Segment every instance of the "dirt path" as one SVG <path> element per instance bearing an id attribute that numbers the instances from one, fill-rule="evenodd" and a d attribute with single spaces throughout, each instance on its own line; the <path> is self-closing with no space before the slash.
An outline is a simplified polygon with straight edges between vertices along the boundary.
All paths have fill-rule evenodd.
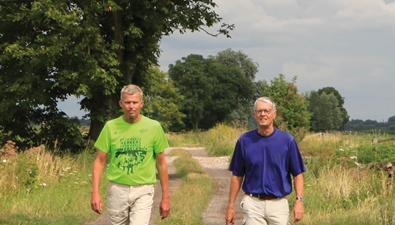
<path id="1" fill-rule="evenodd" d="M 195 149 L 188 149 L 192 154 L 199 162 L 207 172 L 213 179 L 215 183 L 215 187 L 214 191 L 213 196 L 206 210 L 202 216 L 203 216 L 204 225 L 225 225 L 225 216 L 228 198 L 230 183 L 231 172 L 227 170 L 229 163 L 228 157 L 209 157 L 204 149 L 205 148 L 197 148 Z M 236 213 L 236 217 L 235 224 L 237 225 L 241 224 L 242 216 L 238 207 L 241 199 L 241 194 L 239 194 L 235 206 Z"/>
<path id="2" fill-rule="evenodd" d="M 204 225 L 221 225 L 225 224 L 225 215 L 228 198 L 231 173 L 227 170 L 228 166 L 228 157 L 209 157 L 204 148 L 198 147 L 174 147 L 165 151 L 169 169 L 169 184 L 170 194 L 174 193 L 180 185 L 181 181 L 175 174 L 175 168 L 171 162 L 175 159 L 167 154 L 174 149 L 183 149 L 189 151 L 192 155 L 202 166 L 213 179 L 215 183 L 213 196 L 206 210 L 202 216 L 203 217 Z M 155 187 L 154 206 L 151 218 L 150 225 L 155 225 L 154 220 L 159 213 L 159 203 L 161 196 L 160 184 L 158 182 Z M 239 205 L 241 196 L 240 193 L 235 205 L 236 215 L 235 225 L 241 224 L 242 215 L 240 214 Z M 106 214 L 104 214 L 95 221 L 85 225 L 108 225 L 108 218 Z"/>

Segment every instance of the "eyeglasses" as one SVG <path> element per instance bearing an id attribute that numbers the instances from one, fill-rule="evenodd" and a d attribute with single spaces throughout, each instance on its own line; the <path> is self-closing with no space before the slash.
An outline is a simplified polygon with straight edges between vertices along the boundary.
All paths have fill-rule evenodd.
<path id="1" fill-rule="evenodd" d="M 264 114 L 268 115 L 272 113 L 272 110 L 266 109 L 263 109 L 259 110 L 255 110 L 255 113 L 259 115 L 263 113 Z"/>

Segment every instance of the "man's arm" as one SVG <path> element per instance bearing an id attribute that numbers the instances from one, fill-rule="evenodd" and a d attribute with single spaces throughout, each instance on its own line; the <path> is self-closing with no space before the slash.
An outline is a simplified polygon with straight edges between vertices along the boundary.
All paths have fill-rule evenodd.
<path id="1" fill-rule="evenodd" d="M 233 224 L 234 224 L 234 215 L 235 217 L 234 204 L 235 202 L 243 180 L 243 177 L 232 175 L 231 179 L 230 188 L 229 197 L 226 215 L 225 219 L 226 221 L 226 225 Z"/>
<path id="2" fill-rule="evenodd" d="M 304 182 L 303 173 L 301 173 L 294 177 L 294 183 L 295 191 L 297 198 L 296 202 L 295 200 L 294 210 L 293 208 L 294 218 L 295 222 L 296 222 L 300 221 L 303 217 L 304 213 L 303 201 L 304 187 Z"/>
<path id="3" fill-rule="evenodd" d="M 96 213 L 101 214 L 101 213 L 103 209 L 103 204 L 101 200 L 100 193 L 100 182 L 104 167 L 105 167 L 106 163 L 106 156 L 107 154 L 97 149 L 97 153 L 96 158 L 93 164 L 92 182 L 91 203 L 91 207 Z"/>
<path id="4" fill-rule="evenodd" d="M 169 214 L 170 208 L 169 189 L 168 180 L 168 176 L 167 163 L 166 161 L 164 152 L 163 152 L 156 155 L 156 165 L 159 175 L 160 182 L 162 191 L 162 199 L 160 205 L 160 214 L 162 219 L 166 218 Z"/>

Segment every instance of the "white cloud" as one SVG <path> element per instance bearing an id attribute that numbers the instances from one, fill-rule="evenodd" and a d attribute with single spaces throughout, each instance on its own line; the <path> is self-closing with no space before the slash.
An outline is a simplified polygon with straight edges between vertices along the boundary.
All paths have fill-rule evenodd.
<path id="1" fill-rule="evenodd" d="M 226 23 L 233 23 L 237 26 L 230 39 L 222 38 L 214 38 L 202 33 L 179 35 L 164 38 L 161 46 L 163 51 L 160 61 L 161 67 L 166 70 L 168 64 L 173 63 L 177 60 L 192 53 L 206 55 L 213 55 L 222 50 L 228 48 L 242 51 L 260 65 L 257 78 L 269 80 L 279 73 L 284 73 L 290 80 L 293 76 L 298 75 L 297 84 L 301 91 L 315 90 L 327 86 L 332 86 L 338 89 L 345 99 L 347 109 L 352 118 L 385 120 L 395 114 L 395 89 L 391 86 L 395 85 L 395 65 L 392 61 L 395 57 L 395 1 L 385 0 L 248 0 L 218 0 L 218 11 Z M 366 102 L 370 102 L 372 110 L 361 110 L 366 106 Z"/>

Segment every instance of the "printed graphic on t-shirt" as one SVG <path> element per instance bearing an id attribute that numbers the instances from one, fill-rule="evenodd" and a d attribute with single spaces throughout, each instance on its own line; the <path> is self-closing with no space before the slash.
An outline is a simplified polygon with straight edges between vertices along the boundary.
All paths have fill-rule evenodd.
<path id="1" fill-rule="evenodd" d="M 129 174 L 133 173 L 134 169 L 139 165 L 142 164 L 147 153 L 147 148 L 141 146 L 141 139 L 137 138 L 124 138 L 120 140 L 121 145 L 120 148 L 115 150 L 115 158 L 118 160 L 117 167 L 124 171 L 125 171 Z"/>

